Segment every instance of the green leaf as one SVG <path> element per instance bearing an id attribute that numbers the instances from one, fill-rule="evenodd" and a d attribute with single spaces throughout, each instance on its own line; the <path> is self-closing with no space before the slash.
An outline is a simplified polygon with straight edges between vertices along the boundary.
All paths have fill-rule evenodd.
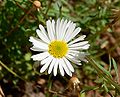
<path id="1" fill-rule="evenodd" d="M 113 67 L 114 67 L 116 75 L 117 81 L 119 80 L 118 71 L 117 65 L 114 59 L 112 58 Z"/>
<path id="2" fill-rule="evenodd" d="M 107 87 L 105 81 L 103 85 L 102 85 L 104 88 L 106 92 L 110 92 L 109 91 Z"/>
<path id="3" fill-rule="evenodd" d="M 111 58 L 109 54 L 109 72 L 111 72 L 111 64 L 112 66 L 111 62 Z"/>
<path id="4" fill-rule="evenodd" d="M 79 93 L 82 94 L 84 92 L 92 90 L 96 90 L 100 88 L 97 86 L 84 86 L 81 92 Z"/>
<path id="5" fill-rule="evenodd" d="M 109 71 L 108 71 L 100 65 L 95 62 L 98 67 L 102 70 L 103 70 L 103 72 L 112 78 L 112 77 Z"/>

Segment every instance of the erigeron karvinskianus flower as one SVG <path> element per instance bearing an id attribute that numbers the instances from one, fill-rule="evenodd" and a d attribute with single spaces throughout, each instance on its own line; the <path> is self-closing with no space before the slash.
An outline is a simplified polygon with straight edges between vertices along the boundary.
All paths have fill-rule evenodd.
<path id="1" fill-rule="evenodd" d="M 31 36 L 29 40 L 33 45 L 33 47 L 31 47 L 31 50 L 36 51 L 40 54 L 33 55 L 31 58 L 35 61 L 41 61 L 41 65 L 43 65 L 39 72 L 43 73 L 48 67 L 48 74 L 49 74 L 53 71 L 54 76 L 56 76 L 59 68 L 59 71 L 62 76 L 66 75 L 65 74 L 65 72 L 70 76 L 72 76 L 72 72 L 74 72 L 74 69 L 71 63 L 74 63 L 78 65 L 81 65 L 81 61 L 86 61 L 85 57 L 86 55 L 87 54 L 82 51 L 88 49 L 90 45 L 89 46 L 88 41 L 84 41 L 85 35 L 80 36 L 76 38 L 75 37 L 77 36 L 81 29 L 80 27 L 76 27 L 76 24 L 71 21 L 66 20 L 62 19 L 57 19 L 56 23 L 54 20 L 49 20 L 46 22 L 47 30 L 46 32 L 45 28 L 41 25 L 39 25 L 39 29 L 36 30 L 36 32 L 39 37 L 39 39 Z"/>

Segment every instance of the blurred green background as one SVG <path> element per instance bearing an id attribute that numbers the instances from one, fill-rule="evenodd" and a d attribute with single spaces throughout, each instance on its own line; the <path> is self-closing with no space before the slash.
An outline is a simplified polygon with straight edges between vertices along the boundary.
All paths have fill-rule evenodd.
<path id="1" fill-rule="evenodd" d="M 82 28 L 82 30 L 80 34 L 84 34 L 87 35 L 86 41 L 87 39 L 91 45 L 89 51 L 90 55 L 94 57 L 95 60 L 107 69 L 108 69 L 109 63 L 109 57 L 107 56 L 111 55 L 115 59 L 118 64 L 120 63 L 120 51 L 119 47 L 120 25 L 119 21 L 120 17 L 120 0 L 40 0 L 41 5 L 39 8 L 35 6 L 34 1 L 30 0 L 0 0 L 0 59 L 3 64 L 8 67 L 8 71 L 3 65 L 0 65 L 0 77 L 1 83 L 9 82 L 9 81 L 15 85 L 16 86 L 20 79 L 19 77 L 15 76 L 16 75 L 9 72 L 13 71 L 22 78 L 27 81 L 36 81 L 39 75 L 45 75 L 43 74 L 39 74 L 39 66 L 31 60 L 30 56 L 36 52 L 34 52 L 30 51 L 31 43 L 28 41 L 30 36 L 36 36 L 36 32 L 35 31 L 39 24 L 41 24 L 46 27 L 45 22 L 49 19 L 54 19 L 63 18 L 71 20 L 76 23 L 76 24 Z M 76 70 L 77 77 L 84 83 L 87 84 L 85 80 L 89 81 L 88 80 L 92 81 L 97 79 L 97 74 L 94 70 L 90 65 L 91 64 L 82 63 L 85 64 L 79 67 L 75 66 Z M 100 83 L 102 82 L 97 82 Z"/>

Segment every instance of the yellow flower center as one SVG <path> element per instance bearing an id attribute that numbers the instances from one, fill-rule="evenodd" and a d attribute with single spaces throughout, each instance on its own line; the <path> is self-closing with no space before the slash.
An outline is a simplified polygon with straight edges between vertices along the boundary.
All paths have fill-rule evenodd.
<path id="1" fill-rule="evenodd" d="M 53 41 L 49 44 L 49 48 L 48 52 L 54 57 L 57 58 L 61 58 L 65 56 L 68 50 L 68 46 L 66 42 L 62 41 L 56 40 L 54 41 Z"/>

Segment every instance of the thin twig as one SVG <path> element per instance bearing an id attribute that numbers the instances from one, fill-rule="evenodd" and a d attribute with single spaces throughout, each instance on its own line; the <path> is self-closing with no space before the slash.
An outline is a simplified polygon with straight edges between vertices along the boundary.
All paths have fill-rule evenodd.
<path id="1" fill-rule="evenodd" d="M 21 5 L 17 2 L 15 2 L 18 7 L 21 8 L 26 14 L 27 10 L 25 8 L 21 7 Z M 29 15 L 33 17 L 35 19 L 37 18 L 32 14 L 30 12 Z"/>
<path id="2" fill-rule="evenodd" d="M 33 7 L 29 9 L 21 18 L 18 24 L 16 24 L 16 26 L 7 33 L 7 37 L 8 36 L 19 27 L 19 25 L 23 22 L 26 17 L 31 11 L 33 8 Z"/>

